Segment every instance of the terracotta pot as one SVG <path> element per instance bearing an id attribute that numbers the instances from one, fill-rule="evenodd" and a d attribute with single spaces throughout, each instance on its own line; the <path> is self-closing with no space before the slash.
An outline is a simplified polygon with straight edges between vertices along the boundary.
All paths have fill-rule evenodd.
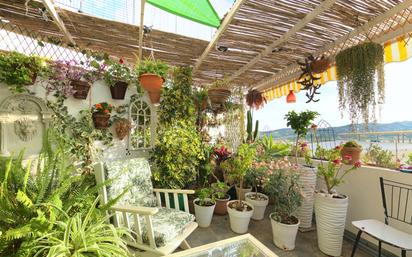
<path id="1" fill-rule="evenodd" d="M 160 93 L 164 82 L 163 78 L 155 74 L 151 74 L 147 73 L 148 74 L 141 74 L 139 78 L 140 84 L 147 92 L 148 90 L 149 97 L 152 103 L 156 104 L 160 102 Z"/>
<path id="2" fill-rule="evenodd" d="M 353 147 L 346 147 L 344 146 L 341 151 L 341 158 L 345 160 L 344 156 L 351 156 L 351 160 L 348 160 L 348 164 L 351 165 L 352 165 L 356 162 L 360 160 L 360 157 L 362 149 L 361 148 Z"/>
<path id="3" fill-rule="evenodd" d="M 90 87 L 90 85 L 88 82 L 84 81 L 76 80 L 72 80 L 71 82 L 71 86 L 72 86 L 75 92 L 74 91 L 73 97 L 77 99 L 86 99 L 88 95 Z"/>
<path id="4" fill-rule="evenodd" d="M 311 63 L 311 69 L 313 73 L 317 74 L 325 72 L 329 67 L 330 65 L 330 60 L 327 58 L 322 58 L 324 59 L 320 59 Z"/>
<path id="5" fill-rule="evenodd" d="M 226 195 L 226 199 L 216 199 L 216 206 L 214 210 L 214 214 L 219 215 L 226 215 L 227 213 L 227 203 L 230 199 L 230 195 Z"/>
<path id="6" fill-rule="evenodd" d="M 109 124 L 110 114 L 99 113 L 95 112 L 97 113 L 93 113 L 92 116 L 95 128 L 99 129 L 108 128 L 109 126 Z"/>
<path id="7" fill-rule="evenodd" d="M 222 105 L 227 101 L 231 94 L 230 90 L 218 88 L 214 88 L 216 89 L 209 89 L 208 92 L 208 96 L 210 100 L 213 104 L 217 104 Z"/>
<path id="8" fill-rule="evenodd" d="M 123 81 L 118 81 L 112 86 L 110 86 L 111 96 L 112 94 L 112 99 L 121 100 L 123 100 L 125 97 L 126 92 L 128 85 L 128 83 Z"/>
<path id="9" fill-rule="evenodd" d="M 131 126 L 132 128 L 130 120 L 125 119 L 120 119 L 116 121 L 115 126 L 115 130 L 117 135 L 120 140 L 123 140 L 130 132 Z"/>

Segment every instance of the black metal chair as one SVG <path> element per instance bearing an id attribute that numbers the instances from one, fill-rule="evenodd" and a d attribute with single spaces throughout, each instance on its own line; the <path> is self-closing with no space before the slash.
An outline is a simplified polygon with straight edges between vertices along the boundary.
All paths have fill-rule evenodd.
<path id="1" fill-rule="evenodd" d="M 389 225 L 389 220 L 391 219 L 411 225 L 412 225 L 412 185 L 402 183 L 384 179 L 380 176 L 380 184 L 384 211 L 385 223 L 377 220 L 367 220 L 353 221 L 352 224 L 359 229 L 352 251 L 351 257 L 354 257 L 359 241 L 363 232 L 378 240 L 378 247 L 379 257 L 381 256 L 382 242 L 395 247 L 400 248 L 402 257 L 406 257 L 406 252 L 412 250 L 412 235 L 396 229 Z"/>

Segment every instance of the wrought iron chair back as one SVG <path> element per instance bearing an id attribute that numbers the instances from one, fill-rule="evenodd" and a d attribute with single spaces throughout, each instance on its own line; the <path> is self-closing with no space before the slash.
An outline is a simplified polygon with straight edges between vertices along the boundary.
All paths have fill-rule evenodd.
<path id="1" fill-rule="evenodd" d="M 385 219 L 385 224 L 389 225 L 389 219 L 396 220 L 407 224 L 412 225 L 412 185 L 385 179 L 380 176 L 380 183 Z"/>

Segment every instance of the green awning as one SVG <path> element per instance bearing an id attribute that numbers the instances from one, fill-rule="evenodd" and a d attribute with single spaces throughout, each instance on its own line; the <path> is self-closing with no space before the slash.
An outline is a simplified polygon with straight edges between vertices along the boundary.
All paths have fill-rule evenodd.
<path id="1" fill-rule="evenodd" d="M 209 0 L 147 0 L 147 2 L 163 10 L 196 22 L 209 26 L 217 28 L 220 24 L 220 20 L 218 15 L 211 4 Z"/>

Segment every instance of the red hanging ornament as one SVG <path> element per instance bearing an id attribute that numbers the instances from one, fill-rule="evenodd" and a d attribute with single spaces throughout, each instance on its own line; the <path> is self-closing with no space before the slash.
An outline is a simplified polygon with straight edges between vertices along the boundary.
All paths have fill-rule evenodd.
<path id="1" fill-rule="evenodd" d="M 296 97 L 293 90 L 290 90 L 289 94 L 287 95 L 286 102 L 289 103 L 296 103 Z"/>

